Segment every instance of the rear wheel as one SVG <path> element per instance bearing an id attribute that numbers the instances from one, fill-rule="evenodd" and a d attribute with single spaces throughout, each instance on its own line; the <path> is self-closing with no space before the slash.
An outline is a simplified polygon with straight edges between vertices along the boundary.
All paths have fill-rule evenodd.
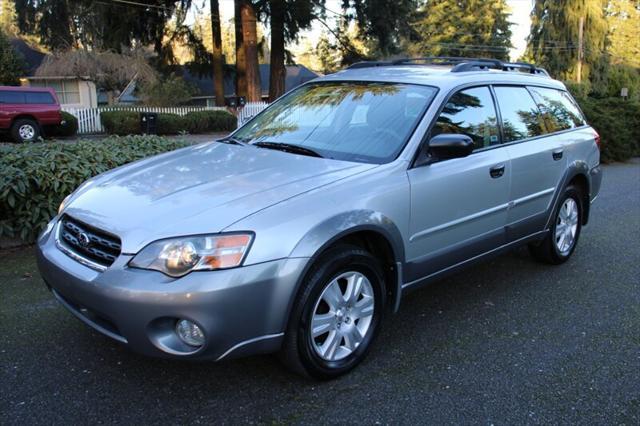
<path id="1" fill-rule="evenodd" d="M 559 201 L 554 214 L 554 220 L 549 232 L 545 239 L 539 243 L 529 245 L 530 251 L 535 258 L 546 263 L 556 264 L 560 264 L 569 259 L 576 247 L 580 233 L 583 214 L 582 196 L 578 188 L 572 186 L 568 186 Z"/>
<path id="2" fill-rule="evenodd" d="M 35 121 L 28 119 L 17 119 L 14 123 L 11 129 L 12 136 L 14 140 L 19 143 L 26 142 L 32 142 L 36 140 L 40 137 L 40 130 L 38 125 Z"/>
<path id="3" fill-rule="evenodd" d="M 327 251 L 312 268 L 303 284 L 299 299 L 294 307 L 286 335 L 281 357 L 287 367 L 298 373 L 319 379 L 330 379 L 346 373 L 360 363 L 365 357 L 377 333 L 383 314 L 385 299 L 383 272 L 379 263 L 370 253 L 358 247 L 343 245 Z"/>

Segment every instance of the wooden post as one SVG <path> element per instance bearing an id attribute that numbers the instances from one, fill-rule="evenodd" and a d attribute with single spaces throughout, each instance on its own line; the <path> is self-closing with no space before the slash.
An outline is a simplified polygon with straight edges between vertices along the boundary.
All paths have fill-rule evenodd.
<path id="1" fill-rule="evenodd" d="M 580 17 L 579 24 L 578 47 L 578 54 L 577 77 L 577 83 L 581 84 L 582 74 L 583 50 L 583 43 L 584 21 L 584 17 Z"/>

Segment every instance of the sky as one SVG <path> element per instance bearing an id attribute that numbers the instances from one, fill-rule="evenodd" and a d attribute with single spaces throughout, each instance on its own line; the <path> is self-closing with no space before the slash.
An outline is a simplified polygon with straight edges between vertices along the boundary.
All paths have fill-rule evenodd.
<path id="1" fill-rule="evenodd" d="M 513 24 L 512 29 L 513 34 L 511 42 L 514 47 L 511 51 L 511 59 L 515 60 L 524 52 L 526 45 L 526 38 L 529 33 L 530 23 L 530 13 L 533 7 L 534 0 L 506 0 L 511 10 L 511 15 L 510 20 Z M 233 18 L 234 10 L 234 0 L 220 0 L 220 13 L 223 21 Z M 323 29 L 322 24 L 315 22 L 312 28 L 299 34 L 301 43 L 306 38 L 317 39 Z M 326 8 L 331 10 L 340 11 L 341 0 L 326 0 Z M 204 11 L 208 14 L 208 1 L 204 1 Z M 201 2 L 195 1 L 196 4 Z"/>

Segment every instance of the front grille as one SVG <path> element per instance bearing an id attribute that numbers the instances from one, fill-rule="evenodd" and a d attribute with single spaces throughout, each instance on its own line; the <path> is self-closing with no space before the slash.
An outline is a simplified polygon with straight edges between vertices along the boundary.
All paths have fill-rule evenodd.
<path id="1" fill-rule="evenodd" d="M 76 255 L 102 266 L 107 267 L 112 265 L 121 252 L 121 242 L 118 238 L 76 220 L 68 216 L 64 216 L 61 220 L 59 235 L 59 241 L 64 247 Z"/>

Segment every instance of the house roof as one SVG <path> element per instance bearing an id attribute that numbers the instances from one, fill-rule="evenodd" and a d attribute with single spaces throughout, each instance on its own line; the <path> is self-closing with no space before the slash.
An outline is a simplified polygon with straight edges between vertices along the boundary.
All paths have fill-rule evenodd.
<path id="1" fill-rule="evenodd" d="M 197 88 L 197 94 L 193 97 L 214 97 L 214 91 L 212 74 L 206 75 L 199 75 L 190 71 L 188 67 L 181 67 L 182 73 L 182 77 Z M 285 91 L 288 91 L 306 82 L 319 77 L 316 73 L 301 65 L 295 65 L 291 66 L 286 66 Z M 260 64 L 259 68 L 261 80 L 261 91 L 263 96 L 268 96 L 269 90 L 270 64 Z M 225 73 L 224 82 L 224 86 L 225 96 L 235 96 L 235 69 L 230 66 L 231 72 Z"/>
<path id="2" fill-rule="evenodd" d="M 14 50 L 20 53 L 23 57 L 27 66 L 26 67 L 26 76 L 33 76 L 36 70 L 40 65 L 46 55 L 46 54 L 32 47 L 27 43 L 23 40 L 18 38 L 10 38 L 9 42 Z"/>

